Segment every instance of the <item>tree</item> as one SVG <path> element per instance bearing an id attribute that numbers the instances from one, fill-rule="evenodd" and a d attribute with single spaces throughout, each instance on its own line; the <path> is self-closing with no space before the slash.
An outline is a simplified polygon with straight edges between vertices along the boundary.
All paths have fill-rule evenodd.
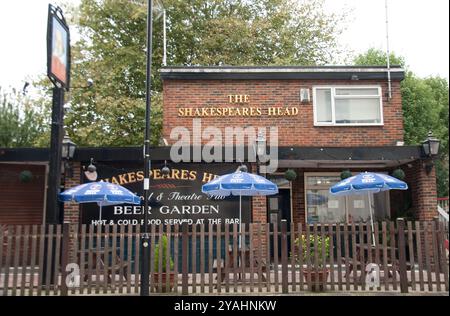
<path id="1" fill-rule="evenodd" d="M 420 144 L 426 138 L 429 131 L 432 130 L 435 136 L 441 140 L 441 146 L 440 151 L 441 155 L 436 164 L 438 196 L 448 196 L 449 190 L 448 141 L 449 135 L 449 125 L 448 121 L 449 111 L 449 88 L 447 79 L 438 77 L 420 78 L 408 69 L 404 58 L 393 54 L 389 57 L 393 64 L 397 64 L 406 68 L 406 74 L 404 79 L 401 84 L 402 105 L 404 118 L 405 140 L 405 144 L 414 145 Z M 372 48 L 365 53 L 357 56 L 354 60 L 354 65 L 386 65 L 386 54 L 380 50 Z"/>
<path id="2" fill-rule="evenodd" d="M 168 65 L 207 65 L 318 65 L 331 62 L 333 56 L 337 51 L 337 35 L 341 32 L 340 23 L 346 15 L 325 14 L 323 0 L 256 0 L 252 1 L 234 0 L 164 0 L 164 6 L 167 13 Z M 82 86 L 88 77 L 95 80 L 94 90 L 73 89 L 69 95 L 71 107 L 66 116 L 66 123 L 71 138 L 79 145 L 111 146 L 140 145 L 143 140 L 145 106 L 146 50 L 146 38 L 147 0 L 82 0 L 79 7 L 69 7 L 65 10 L 79 29 L 82 38 L 73 46 L 72 80 L 74 86 Z M 162 60 L 162 20 L 154 20 L 152 83 L 152 144 L 158 143 L 162 122 L 162 85 L 158 73 Z"/>
<path id="3" fill-rule="evenodd" d="M 45 110 L 41 109 L 28 98 L 14 89 L 10 92 L 2 91 L 0 86 L 0 147 L 29 147 L 38 146 L 45 142 L 47 132 L 45 118 L 46 117 Z"/>

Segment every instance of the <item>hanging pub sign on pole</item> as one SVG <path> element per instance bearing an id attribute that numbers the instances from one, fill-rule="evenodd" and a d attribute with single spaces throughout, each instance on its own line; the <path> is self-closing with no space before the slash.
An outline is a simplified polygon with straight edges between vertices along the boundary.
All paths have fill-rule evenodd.
<path id="1" fill-rule="evenodd" d="M 64 91 L 69 90 L 70 80 L 70 67 L 71 63 L 70 48 L 70 32 L 61 8 L 49 4 L 48 8 L 47 41 L 47 74 L 49 78 L 54 85 L 53 91 L 52 108 L 50 150 L 47 198 L 45 220 L 47 224 L 61 224 L 64 216 L 58 201 L 58 195 L 60 191 L 61 181 L 61 170 L 64 112 L 63 108 L 64 100 Z"/>
<path id="2" fill-rule="evenodd" d="M 70 35 L 69 28 L 63 15 L 61 8 L 49 4 L 48 13 L 47 45 L 47 74 L 51 81 L 56 85 L 69 91 L 70 81 L 70 70 L 71 66 L 70 55 Z"/>

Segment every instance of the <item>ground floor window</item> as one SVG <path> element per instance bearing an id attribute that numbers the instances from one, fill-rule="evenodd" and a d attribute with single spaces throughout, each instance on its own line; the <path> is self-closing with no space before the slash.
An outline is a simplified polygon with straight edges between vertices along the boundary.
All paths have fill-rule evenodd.
<path id="1" fill-rule="evenodd" d="M 305 200 L 306 218 L 308 223 L 335 223 L 340 222 L 344 223 L 361 222 L 366 222 L 370 220 L 369 205 L 369 199 L 367 195 L 352 196 L 346 197 L 339 197 L 329 194 L 329 188 L 341 180 L 339 173 L 305 173 Z M 389 201 L 389 192 L 381 192 L 373 195 L 372 201 L 374 208 L 374 215 L 375 219 L 384 219 L 390 216 Z"/>

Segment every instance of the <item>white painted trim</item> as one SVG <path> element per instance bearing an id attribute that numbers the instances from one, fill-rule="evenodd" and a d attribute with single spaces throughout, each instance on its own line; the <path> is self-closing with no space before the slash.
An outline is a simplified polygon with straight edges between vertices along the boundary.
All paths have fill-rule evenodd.
<path id="1" fill-rule="evenodd" d="M 384 120 L 383 101 L 382 90 L 381 86 L 377 85 L 335 85 L 337 86 L 329 85 L 317 85 L 312 87 L 313 95 L 313 108 L 314 126 L 323 127 L 345 127 L 370 126 L 384 126 Z M 351 99 L 356 98 L 380 99 L 380 113 L 381 123 L 351 123 L 339 124 L 335 123 L 336 119 L 335 110 L 335 99 Z M 317 122 L 317 89 L 331 89 L 331 99 L 332 121 L 331 123 L 327 122 Z M 378 95 L 363 95 L 341 96 L 336 96 L 336 89 L 374 89 L 378 89 Z"/>

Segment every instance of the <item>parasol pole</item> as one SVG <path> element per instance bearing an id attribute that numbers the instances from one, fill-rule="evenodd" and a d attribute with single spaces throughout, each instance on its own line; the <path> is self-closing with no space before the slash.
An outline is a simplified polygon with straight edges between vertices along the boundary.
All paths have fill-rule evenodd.
<path id="1" fill-rule="evenodd" d="M 241 231 L 241 226 L 242 228 L 241 221 L 242 204 L 242 194 L 240 190 L 239 199 L 239 229 L 240 227 L 239 231 Z M 241 247 L 241 241 L 242 237 L 240 233 L 239 238 L 239 250 Z"/>
<path id="2" fill-rule="evenodd" d="M 371 194 L 372 193 L 368 192 L 369 205 L 370 217 L 371 222 L 372 238 L 372 245 L 375 246 L 375 240 L 374 227 L 373 214 L 372 205 Z"/>

